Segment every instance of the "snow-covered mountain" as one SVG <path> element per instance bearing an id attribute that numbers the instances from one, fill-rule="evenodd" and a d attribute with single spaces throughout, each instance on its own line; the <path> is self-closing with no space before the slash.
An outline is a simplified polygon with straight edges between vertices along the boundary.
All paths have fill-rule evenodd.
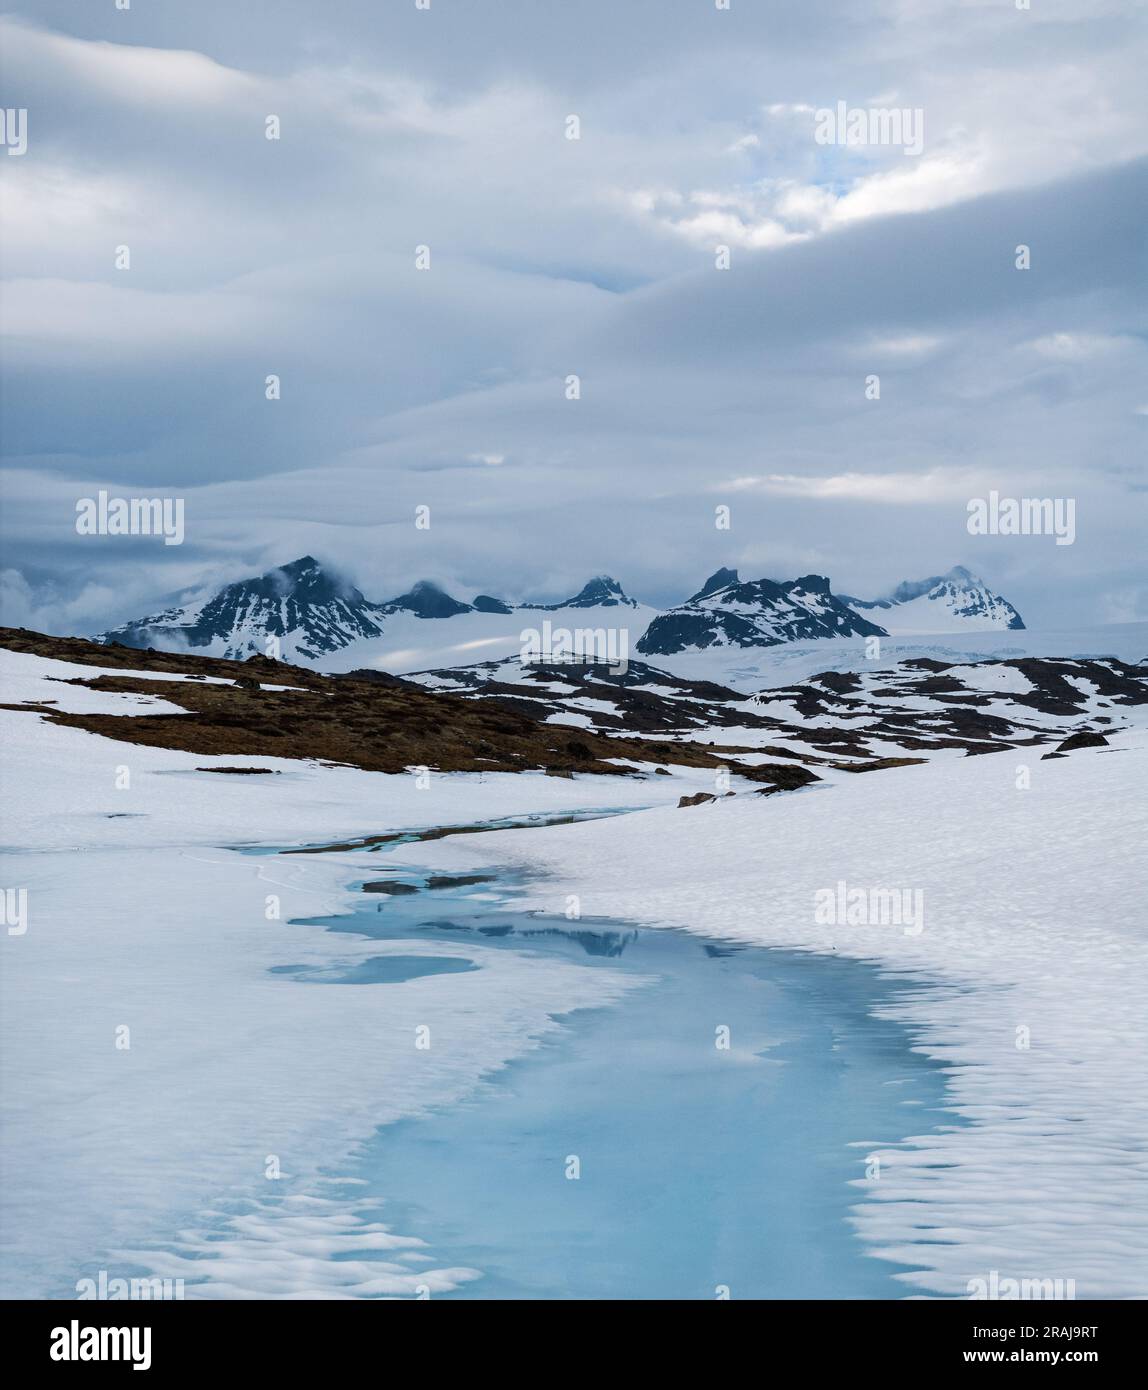
<path id="1" fill-rule="evenodd" d="M 537 629 L 546 615 L 575 610 L 570 623 L 579 627 L 618 626 L 621 618 L 634 627 L 631 642 L 642 632 L 656 611 L 635 602 L 611 576 L 599 575 L 564 602 L 512 604 L 487 594 L 477 595 L 472 603 L 460 601 L 429 580 L 419 581 L 408 591 L 386 602 L 369 601 L 358 589 L 329 573 L 313 556 L 306 556 L 257 577 L 228 585 L 209 598 L 180 603 L 98 635 L 96 640 L 140 648 L 202 651 L 206 655 L 240 659 L 268 654 L 333 670 L 372 665 L 402 669 L 430 661 L 446 663 L 473 659 L 476 652 L 501 656 L 520 651 L 525 629 Z"/>
<path id="2" fill-rule="evenodd" d="M 966 568 L 958 565 L 943 575 L 902 583 L 887 596 L 872 601 L 843 596 L 843 601 L 855 609 L 870 613 L 894 636 L 932 633 L 1002 629 L 1023 630 L 1025 625 L 1016 609 Z"/>
<path id="3" fill-rule="evenodd" d="M 230 584 L 209 598 L 168 608 L 98 635 L 97 640 L 139 648 L 202 649 L 206 654 L 238 658 L 267 653 L 267 638 L 278 637 L 284 659 L 312 660 L 362 639 L 381 636 L 388 606 L 369 602 L 359 590 L 332 577 L 309 555 L 257 577 Z"/>
<path id="4" fill-rule="evenodd" d="M 527 633 L 555 629 L 607 631 L 625 653 L 690 661 L 832 639 L 1023 628 L 1015 609 L 962 567 L 944 576 L 900 586 L 884 599 L 859 600 L 833 594 L 828 578 L 811 574 L 791 581 L 741 580 L 736 570 L 720 568 L 685 602 L 664 612 L 635 600 L 609 575 L 597 575 L 569 599 L 554 603 L 512 602 L 486 593 L 464 602 L 426 579 L 386 602 L 373 601 L 308 555 L 256 577 L 229 584 L 209 597 L 180 598 L 150 615 L 99 634 L 97 640 L 141 648 L 199 651 L 206 655 L 242 659 L 259 653 L 335 671 L 372 667 L 400 673 L 511 658 L 523 651 Z"/>
<path id="5" fill-rule="evenodd" d="M 640 605 L 626 594 L 619 583 L 609 576 L 600 575 L 588 582 L 579 593 L 569 600 L 555 604 L 523 603 L 519 608 L 546 611 L 556 611 L 567 608 L 627 607 L 637 609 Z"/>
<path id="6" fill-rule="evenodd" d="M 638 651 L 648 655 L 664 655 L 716 647 L 766 647 L 794 641 L 830 637 L 885 635 L 885 629 L 859 615 L 831 592 L 829 579 L 815 574 L 780 583 L 770 579 L 741 582 L 736 570 L 722 569 L 711 575 L 702 588 L 684 603 L 656 618 L 636 646 Z"/>

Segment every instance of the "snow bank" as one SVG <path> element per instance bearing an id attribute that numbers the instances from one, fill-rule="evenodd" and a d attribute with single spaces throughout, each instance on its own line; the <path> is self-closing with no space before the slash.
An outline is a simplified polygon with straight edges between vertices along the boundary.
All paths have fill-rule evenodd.
<path id="1" fill-rule="evenodd" d="M 525 813 L 654 803 L 693 788 L 690 777 L 552 779 L 541 775 L 433 776 L 424 791 L 414 778 L 269 759 L 214 758 L 123 743 L 52 724 L 34 712 L 0 710 L 4 755 L 4 885 L 27 893 L 26 931 L 2 932 L 0 1087 L 6 1180 L 0 1191 L 5 1296 L 73 1296 L 78 1279 L 147 1269 L 186 1280 L 188 1296 L 209 1276 L 211 1296 L 401 1295 L 452 1288 L 477 1272 L 437 1266 L 432 1253 L 365 1216 L 353 1189 L 348 1196 L 327 1181 L 379 1124 L 466 1096 L 489 1074 L 540 1042 L 569 1010 L 606 1004 L 631 984 L 605 972 L 466 945 L 478 972 L 422 978 L 380 992 L 349 985 L 311 985 L 270 970 L 286 963 L 329 971 L 393 949 L 382 943 L 291 924 L 293 919 L 349 910 L 348 881 L 377 874 L 381 860 L 372 854 L 261 858 L 218 847 L 238 842 L 313 843 L 407 827 L 475 821 Z M 3 701 L 59 699 L 60 707 L 132 712 L 137 697 L 93 693 L 45 677 L 99 672 L 0 651 Z M 239 777 L 195 771 L 198 765 L 273 767 L 279 776 Z M 187 1231 L 182 1252 L 154 1245 L 181 1225 Z M 415 1049 L 415 1029 L 430 1028 L 431 1048 Z M 272 1155 L 284 1176 L 265 1177 Z"/>
<path id="2" fill-rule="evenodd" d="M 120 742 L 49 722 L 29 711 L 0 710 L 4 781 L 8 792 L 2 831 L 4 844 L 25 849 L 76 849 L 167 845 L 306 844 L 393 830 L 482 821 L 532 813 L 639 807 L 677 800 L 682 793 L 712 789 L 713 774 L 705 769 L 681 770 L 667 778 L 585 776 L 572 779 L 515 773 L 390 775 L 296 760 L 234 755 L 211 756 Z M 82 713 L 143 714 L 181 711 L 167 702 L 61 684 L 69 677 L 126 674 L 0 650 L 0 703 L 55 701 L 56 709 Z M 277 776 L 238 776 L 197 770 L 221 766 L 270 768 Z"/>
<path id="3" fill-rule="evenodd" d="M 7 856 L 5 878 L 28 889 L 28 931 L 4 940 L 2 1098 L 6 1180 L 0 1196 L 6 1296 L 67 1296 L 78 1278 L 123 1268 L 125 1254 L 185 1225 L 194 1251 L 213 1258 L 197 1274 L 232 1282 L 240 1265 L 246 1294 L 315 1291 L 315 1275 L 297 1226 L 267 1222 L 257 1242 L 272 1259 L 260 1268 L 249 1223 L 283 1194 L 314 1196 L 320 1169 L 329 1172 L 382 1124 L 467 1095 L 484 1075 L 524 1052 L 557 1026 L 553 1014 L 615 999 L 621 987 L 604 973 L 467 946 L 483 975 L 480 993 L 469 984 L 479 976 L 437 975 L 381 992 L 348 985 L 304 983 L 269 971 L 282 963 L 324 970 L 388 952 L 387 944 L 291 924 L 287 919 L 338 910 L 354 865 L 306 858 L 262 859 L 220 851 L 133 848 Z M 413 1293 L 427 1271 L 364 1270 L 337 1262 L 324 1274 L 328 1287 L 391 1277 L 396 1292 Z M 354 1230 L 354 1207 L 337 1202 L 328 1208 L 330 1236 Z M 205 1238 L 222 1219 L 231 1256 Z M 281 920 L 267 920 L 268 894 L 280 899 Z M 430 1049 L 416 1049 L 416 1028 L 430 1029 Z M 440 1270 L 432 1286 L 453 1287 L 457 1276 Z M 274 1155 L 283 1178 L 264 1176 Z M 130 1048 L 117 1047 L 124 1026 Z"/>
<path id="4" fill-rule="evenodd" d="M 262 859 L 215 847 L 240 842 L 311 843 L 402 828 L 580 808 L 650 805 L 708 785 L 711 773 L 632 779 L 449 775 L 430 782 L 279 760 L 206 757 L 112 741 L 3 709 L 5 883 L 28 890 L 28 931 L 2 935 L 0 1087 L 6 1166 L 0 1209 L 7 1296 L 69 1295 L 79 1278 L 139 1267 L 193 1281 L 210 1275 L 213 1295 L 402 1295 L 453 1288 L 476 1273 L 441 1265 L 428 1249 L 385 1226 L 338 1177 L 356 1146 L 386 1120 L 458 1099 L 556 1028 L 555 1015 L 615 998 L 621 979 L 574 964 L 466 947 L 479 971 L 414 979 L 396 990 L 308 984 L 269 971 L 285 963 L 329 971 L 386 951 L 385 944 L 293 925 L 290 919 L 347 909 L 347 880 L 376 872 L 381 860 L 368 854 Z M 532 905 L 565 911 L 567 892 L 579 893 L 584 911 L 766 944 L 848 953 L 920 979 L 922 988 L 896 1007 L 920 1048 L 946 1064 L 959 1127 L 883 1153 L 882 1177 L 859 1193 L 856 1224 L 873 1251 L 910 1264 L 905 1291 L 964 1295 L 972 1277 L 1075 1278 L 1078 1297 L 1142 1295 L 1148 1288 L 1148 1100 L 1146 1096 L 1148 952 L 1142 873 L 1148 738 L 1127 732 L 1111 746 L 1048 761 L 1017 751 L 845 778 L 810 795 L 742 796 L 686 809 L 664 806 L 622 819 L 405 846 L 402 858 L 444 867 L 521 862 L 543 873 L 530 892 Z M 815 894 L 839 884 L 921 890 L 924 929 L 817 924 Z M 43 679 L 65 664 L 0 652 L 3 700 L 87 701 L 92 693 Z M 246 762 L 281 774 L 247 779 L 194 770 Z M 188 1234 L 181 1250 L 155 1245 L 179 1223 Z M 100 695 L 101 707 L 129 712 L 135 696 Z M 430 1051 L 412 1046 L 419 1025 L 431 1027 Z M 130 1050 L 115 1047 L 120 1026 L 130 1028 Z M 265 1177 L 272 1154 L 284 1177 Z M 857 1137 L 879 1152 L 882 1135 Z"/>
<path id="5" fill-rule="evenodd" d="M 554 911 L 575 891 L 585 916 L 604 915 L 754 943 L 848 954 L 922 981 L 897 1013 L 922 1051 L 946 1064 L 954 1112 L 967 1123 L 883 1153 L 879 1135 L 857 1137 L 883 1154 L 880 1181 L 864 1183 L 855 1223 L 873 1253 L 911 1265 L 905 1290 L 966 1297 L 968 1280 L 989 1275 L 1075 1279 L 1077 1298 L 1148 1294 L 1148 1212 L 1143 1199 L 1148 1171 L 1148 940 L 1142 855 L 1147 836 L 1148 735 L 1138 731 L 1118 736 L 1113 746 L 1042 762 L 1029 751 L 958 759 L 844 779 L 816 794 L 723 800 L 688 809 L 657 809 L 613 821 L 485 836 L 464 846 L 418 845 L 410 857 L 433 864 L 521 863 L 537 873 L 527 905 Z M 819 924 L 815 916 L 818 891 L 898 887 L 923 893 L 923 931 L 888 925 Z M 1018 786 L 1018 766 L 1027 766 L 1032 785 Z"/>

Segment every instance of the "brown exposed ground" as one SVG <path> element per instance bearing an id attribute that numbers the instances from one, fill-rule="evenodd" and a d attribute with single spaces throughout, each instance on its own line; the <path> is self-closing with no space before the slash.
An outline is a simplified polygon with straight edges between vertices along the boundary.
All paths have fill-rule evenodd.
<path id="1" fill-rule="evenodd" d="M 196 754 L 310 759 L 391 773 L 422 766 L 442 771 L 545 771 L 560 775 L 581 772 L 632 776 L 639 762 L 716 768 L 727 764 L 738 750 L 722 749 L 720 757 L 692 742 L 609 737 L 567 726 L 548 724 L 496 705 L 429 691 L 397 678 L 332 677 L 258 656 L 244 662 L 99 644 L 77 638 L 58 638 L 21 629 L 0 629 L 0 646 L 49 658 L 123 672 L 64 681 L 101 691 L 150 696 L 178 705 L 186 713 L 149 715 L 73 714 L 43 704 L 7 706 L 32 711 L 51 721 L 125 742 L 188 751 Z M 815 779 L 815 775 L 791 764 L 736 768 L 739 774 L 771 786 L 791 786 Z M 165 681 L 133 674 L 140 671 L 220 678 L 227 685 L 193 679 Z M 288 686 L 286 690 L 268 690 L 267 685 Z"/>

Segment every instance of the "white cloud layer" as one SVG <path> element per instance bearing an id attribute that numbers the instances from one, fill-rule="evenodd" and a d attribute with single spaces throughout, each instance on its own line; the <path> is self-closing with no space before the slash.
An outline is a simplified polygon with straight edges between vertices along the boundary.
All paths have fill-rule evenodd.
<path id="1" fill-rule="evenodd" d="M 308 551 L 340 561 L 368 592 L 386 596 L 427 575 L 469 590 L 557 596 L 602 569 L 651 602 L 675 601 L 721 563 L 779 576 L 818 568 L 855 594 L 969 562 L 1035 621 L 1143 615 L 1145 283 L 1141 244 L 1148 152 L 1142 79 L 1146 19 L 1124 5 L 1011 7 L 922 3 L 759 5 L 723 14 L 692 3 L 550 4 L 380 9 L 361 0 L 86 11 L 44 0 L 35 16 L 3 19 L 6 103 L 28 108 L 28 153 L 0 159 L 3 191 L 5 615 L 33 625 L 100 628 L 185 585 L 235 577 Z M 966 533 L 965 501 L 992 488 L 1077 497 L 1078 542 L 1055 550 Z M 180 549 L 74 534 L 74 501 L 100 488 L 186 498 L 188 540 Z M 923 111 L 924 149 L 817 144 L 816 112 L 837 102 Z M 713 506 L 731 504 L 733 529 L 716 531 Z M 418 505 L 431 507 L 430 531 L 413 526 Z M 415 270 L 417 246 L 431 248 L 431 270 Z M 714 269 L 717 246 L 730 247 L 730 270 Z M 281 399 L 265 399 L 267 375 L 280 377 Z M 1023 242 L 1033 268 L 1013 265 Z"/>

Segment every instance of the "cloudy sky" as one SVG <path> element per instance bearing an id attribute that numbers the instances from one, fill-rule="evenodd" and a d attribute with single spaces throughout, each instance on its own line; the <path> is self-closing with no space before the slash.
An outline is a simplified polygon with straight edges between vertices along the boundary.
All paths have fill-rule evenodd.
<path id="1" fill-rule="evenodd" d="M 1148 450 L 1146 8 L 1125 0 L 861 0 L 730 0 L 430 0 L 200 0 L 38 1 L 2 18 L 4 108 L 27 110 L 27 152 L 0 154 L 3 207 L 3 621 L 80 633 L 149 611 L 167 593 L 241 577 L 309 551 L 339 566 L 375 599 L 430 576 L 465 596 L 560 597 L 603 570 L 647 602 L 677 602 L 721 564 L 750 577 L 827 573 L 838 590 L 867 596 L 964 562 L 1012 600 L 1032 626 L 1148 619 L 1144 548 Z M 76 535 L 76 501 L 105 488 L 113 495 L 185 498 L 186 541 Z M 995 489 L 1001 496 L 1075 498 L 1077 538 L 969 536 L 966 504 Z M 819 143 L 817 111 L 839 104 L 922 112 L 924 145 Z M 1031 269 L 1015 268 L 1019 244 L 1031 247 Z"/>

